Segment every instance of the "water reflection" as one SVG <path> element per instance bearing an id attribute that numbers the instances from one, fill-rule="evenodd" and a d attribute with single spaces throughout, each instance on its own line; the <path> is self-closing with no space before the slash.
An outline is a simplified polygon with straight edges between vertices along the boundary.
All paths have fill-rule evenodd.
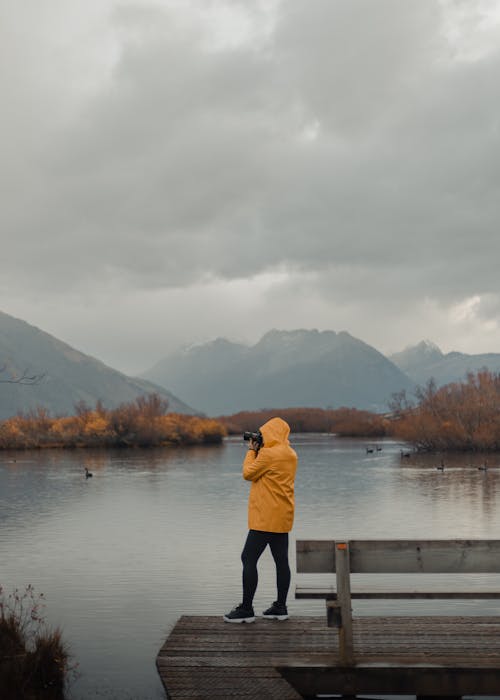
<path id="1" fill-rule="evenodd" d="M 247 528 L 246 511 L 248 484 L 241 479 L 241 462 L 246 448 L 240 438 L 230 438 L 222 447 L 142 450 L 57 450 L 0 454 L 0 583 L 8 588 L 32 583 L 47 596 L 50 622 L 61 625 L 81 665 L 82 676 L 74 690 L 74 700 L 90 700 L 98 697 L 147 700 L 165 697 L 153 665 L 160 643 L 181 614 L 220 614 L 239 601 L 241 573 L 240 554 Z M 295 538 L 350 537 L 500 537 L 500 513 L 497 507 L 500 468 L 491 456 L 489 471 L 481 473 L 467 456 L 447 457 L 443 473 L 436 470 L 436 458 L 427 455 L 401 460 L 399 443 L 389 440 L 380 443 L 381 451 L 367 452 L 370 441 L 342 440 L 326 435 L 297 435 L 293 440 L 300 459 L 296 485 L 296 522 L 292 537 L 292 565 Z M 256 609 L 264 609 L 274 598 L 274 567 L 267 552 L 261 560 Z M 291 614 L 324 614 L 323 602 L 290 600 Z M 85 466 L 95 475 L 85 480 Z"/>
<path id="2" fill-rule="evenodd" d="M 407 494 L 414 489 L 416 497 L 421 497 L 431 504 L 438 520 L 433 521 L 431 526 L 434 533 L 438 524 L 447 531 L 447 522 L 456 531 L 463 532 L 465 536 L 484 536 L 498 529 L 498 510 L 497 506 L 500 482 L 500 464 L 498 455 L 487 455 L 459 453 L 443 455 L 412 454 L 411 459 L 402 459 L 396 482 L 397 487 Z"/>

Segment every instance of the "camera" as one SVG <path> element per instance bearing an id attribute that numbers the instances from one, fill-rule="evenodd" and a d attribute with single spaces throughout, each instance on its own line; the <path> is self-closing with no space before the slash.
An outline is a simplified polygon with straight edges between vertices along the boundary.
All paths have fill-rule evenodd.
<path id="1" fill-rule="evenodd" d="M 255 432 L 245 431 L 243 435 L 243 439 L 246 441 L 253 441 L 258 444 L 258 448 L 262 447 L 263 442 L 263 438 L 261 432 L 259 431 Z"/>

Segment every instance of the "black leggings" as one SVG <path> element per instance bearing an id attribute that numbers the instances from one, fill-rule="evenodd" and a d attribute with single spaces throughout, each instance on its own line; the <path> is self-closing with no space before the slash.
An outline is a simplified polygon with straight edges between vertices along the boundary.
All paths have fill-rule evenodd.
<path id="1" fill-rule="evenodd" d="M 288 559 L 288 533 L 278 533 L 254 530 L 250 530 L 241 556 L 243 564 L 243 606 L 251 609 L 258 581 L 257 563 L 268 543 L 276 566 L 276 576 L 278 596 L 277 603 L 285 606 L 291 577 Z"/>

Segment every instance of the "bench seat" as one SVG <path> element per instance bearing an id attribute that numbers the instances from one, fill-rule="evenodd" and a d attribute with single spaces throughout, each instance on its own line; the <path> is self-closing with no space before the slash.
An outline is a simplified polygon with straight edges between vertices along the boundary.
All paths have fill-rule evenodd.
<path id="1" fill-rule="evenodd" d="M 313 586 L 305 582 L 296 588 L 296 598 L 324 599 L 326 603 L 327 625 L 338 629 L 338 640 L 341 663 L 347 667 L 354 665 L 352 600 L 463 600 L 500 599 L 500 585 L 498 579 L 488 583 L 475 577 L 485 574 L 500 574 L 500 540 L 296 540 L 297 574 L 335 574 L 332 584 Z M 463 575 L 474 577 L 465 581 Z"/>
<path id="2" fill-rule="evenodd" d="M 455 599 L 459 600 L 474 599 L 500 599 L 500 590 L 494 590 L 482 588 L 474 588 L 466 591 L 460 590 L 425 590 L 415 589 L 411 591 L 385 585 L 378 588 L 373 583 L 368 590 L 352 584 L 351 591 L 351 599 L 385 599 L 389 600 L 398 599 Z M 295 592 L 295 599 L 314 599 L 337 600 L 337 592 L 335 586 L 297 586 Z"/>

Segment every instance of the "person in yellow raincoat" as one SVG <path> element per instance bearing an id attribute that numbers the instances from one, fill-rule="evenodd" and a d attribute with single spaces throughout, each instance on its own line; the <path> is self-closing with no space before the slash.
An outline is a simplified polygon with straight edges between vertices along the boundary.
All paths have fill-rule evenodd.
<path id="1" fill-rule="evenodd" d="M 263 614 L 264 617 L 281 620 L 287 619 L 288 615 L 286 600 L 290 583 L 290 570 L 288 560 L 288 533 L 292 529 L 294 517 L 294 482 L 298 459 L 288 440 L 290 429 L 289 425 L 279 417 L 275 417 L 260 427 L 260 440 L 251 440 L 249 449 L 243 463 L 243 478 L 251 483 L 248 506 L 248 536 L 241 556 L 243 565 L 243 602 L 224 616 L 224 621 L 238 623 L 255 621 L 253 602 L 258 580 L 257 563 L 264 550 L 269 544 L 276 567 L 277 599 Z"/>

